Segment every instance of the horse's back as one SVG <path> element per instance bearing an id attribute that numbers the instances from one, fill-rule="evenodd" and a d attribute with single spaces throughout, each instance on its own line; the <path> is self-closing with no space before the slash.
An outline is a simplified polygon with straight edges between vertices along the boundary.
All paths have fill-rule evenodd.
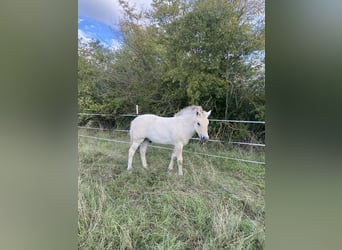
<path id="1" fill-rule="evenodd" d="M 153 126 L 158 118 L 162 118 L 158 116 L 151 114 L 145 114 L 137 117 L 131 122 L 130 129 L 131 138 L 138 137 L 140 137 L 140 135 L 146 135 L 147 130 Z"/>
<path id="2" fill-rule="evenodd" d="M 171 135 L 172 133 L 171 128 L 171 124 L 173 119 L 169 117 L 161 117 L 156 115 L 148 114 L 144 114 L 146 115 L 141 115 L 135 118 L 131 123 L 130 132 L 131 140 L 148 139 L 153 142 L 160 143 L 174 143 L 171 139 Z"/>
<path id="3" fill-rule="evenodd" d="M 131 122 L 131 129 L 134 129 L 143 125 L 145 126 L 155 122 L 158 118 L 162 118 L 156 115 L 150 114 L 145 114 L 137 117 Z"/>

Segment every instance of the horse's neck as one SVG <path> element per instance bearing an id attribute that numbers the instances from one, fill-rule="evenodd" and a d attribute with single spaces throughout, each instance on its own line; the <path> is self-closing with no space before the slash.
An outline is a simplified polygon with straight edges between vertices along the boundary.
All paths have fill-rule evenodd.
<path id="1" fill-rule="evenodd" d="M 185 137 L 187 140 L 191 138 L 195 132 L 194 125 L 194 116 L 192 115 L 181 115 L 183 116 L 175 117 L 179 122 L 179 127 L 177 128 L 183 131 Z"/>

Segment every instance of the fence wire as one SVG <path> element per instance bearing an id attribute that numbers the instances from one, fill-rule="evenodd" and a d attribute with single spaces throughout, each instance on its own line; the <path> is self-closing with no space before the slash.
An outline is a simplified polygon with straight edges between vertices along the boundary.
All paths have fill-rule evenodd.
<path id="1" fill-rule="evenodd" d="M 209 139 L 209 142 L 225 143 L 232 144 L 244 145 L 251 146 L 260 147 L 264 147 L 267 145 L 263 144 L 253 143 L 243 142 L 225 141 L 219 140 Z M 109 129 L 97 128 L 91 127 L 79 126 L 77 127 L 83 129 L 96 130 L 111 131 L 120 132 L 129 133 L 129 130 L 117 129 Z M 198 138 L 191 138 L 191 140 L 201 140 Z"/>
<path id="2" fill-rule="evenodd" d="M 256 164 L 263 165 L 267 164 L 264 162 L 262 162 L 251 160 L 242 159 L 230 157 L 217 155 L 202 153 L 196 152 L 192 152 L 187 150 L 183 150 L 183 152 L 190 153 L 198 155 L 206 156 L 211 157 L 219 158 L 224 159 L 237 161 Z M 112 142 L 129 144 L 131 142 L 112 139 L 96 137 L 95 136 L 77 135 L 80 137 L 88 138 L 98 140 Z M 166 147 L 153 145 L 149 145 L 149 147 L 160 149 L 169 150 L 173 151 L 173 148 Z"/>
<path id="3" fill-rule="evenodd" d="M 78 115 L 91 116 L 108 116 L 113 117 L 117 116 L 126 117 L 135 117 L 139 114 L 120 114 L 116 115 L 112 114 L 108 114 L 90 113 L 78 113 Z M 265 121 L 255 121 L 237 120 L 230 120 L 212 119 L 208 119 L 209 121 L 218 122 L 238 123 L 250 123 L 261 124 L 265 124 Z"/>
<path id="4" fill-rule="evenodd" d="M 210 154 L 200 153 L 196 153 L 185 150 L 183 152 L 206 156 L 230 160 L 232 160 L 256 164 L 265 165 L 265 162 L 261 162 L 257 161 L 242 159 L 229 157 Z M 118 114 L 116 115 L 112 114 L 90 113 L 78 113 L 78 115 L 88 116 L 115 117 L 117 116 L 122 117 L 135 117 L 139 114 Z M 209 121 L 215 122 L 238 123 L 263 124 L 265 124 L 265 121 L 256 121 L 234 120 L 209 119 Z M 211 139 L 208 141 L 212 142 L 227 143 L 232 144 L 245 145 L 259 147 L 265 147 L 265 144 L 245 142 L 239 142 L 229 141 L 215 140 Z M 95 130 L 112 131 L 128 133 L 130 130 L 118 129 L 110 129 L 96 128 L 90 127 L 78 126 L 78 128 L 84 129 Z M 105 138 L 101 138 L 92 136 L 78 135 L 82 137 L 94 139 L 105 141 L 113 142 L 130 144 L 130 142 Z M 167 150 L 174 150 L 171 148 L 161 146 L 150 145 L 150 147 L 155 148 Z M 200 140 L 197 138 L 191 138 L 191 140 Z"/>

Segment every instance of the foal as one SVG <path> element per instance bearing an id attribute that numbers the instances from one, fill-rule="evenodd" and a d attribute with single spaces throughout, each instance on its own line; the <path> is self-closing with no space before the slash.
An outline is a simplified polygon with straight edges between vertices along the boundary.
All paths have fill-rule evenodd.
<path id="1" fill-rule="evenodd" d="M 137 116 L 131 123 L 130 129 L 131 145 L 129 150 L 128 163 L 128 170 L 132 170 L 132 163 L 133 157 L 138 147 L 140 146 L 140 152 L 142 165 L 145 169 L 147 168 L 146 155 L 147 146 L 150 141 L 159 144 L 166 144 L 175 145 L 171 156 L 171 160 L 167 169 L 172 171 L 174 162 L 177 158 L 178 170 L 178 174 L 183 175 L 182 165 L 183 163 L 182 152 L 183 146 L 187 144 L 196 131 L 202 143 L 209 140 L 208 132 L 209 116 L 211 111 L 206 112 L 200 106 L 192 106 L 185 108 L 179 112 L 173 117 L 162 117 L 149 114 Z"/>

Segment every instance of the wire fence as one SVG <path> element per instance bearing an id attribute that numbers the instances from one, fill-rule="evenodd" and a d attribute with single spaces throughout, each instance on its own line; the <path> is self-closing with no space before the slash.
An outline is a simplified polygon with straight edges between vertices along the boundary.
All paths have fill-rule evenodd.
<path id="1" fill-rule="evenodd" d="M 89 116 L 113 117 L 119 116 L 120 117 L 135 117 L 139 115 L 138 106 L 136 106 L 136 114 L 116 114 L 118 115 L 111 114 L 91 113 L 78 113 L 78 115 Z M 257 147 L 265 147 L 266 145 L 261 143 L 243 142 L 230 141 L 216 140 L 208 140 L 211 142 L 227 143 L 230 144 L 243 145 Z M 213 119 L 209 119 L 209 121 L 216 122 L 237 123 L 261 124 L 265 124 L 265 121 L 255 121 L 237 120 L 233 120 Z M 101 130 L 108 130 L 122 132 L 129 132 L 129 130 L 117 129 L 105 129 L 101 128 Z M 96 130 L 99 128 L 85 127 L 79 127 L 80 128 L 92 130 Z M 196 138 L 192 138 L 192 140 L 199 140 Z"/>
<path id="2" fill-rule="evenodd" d="M 197 152 L 191 152 L 183 149 L 183 152 L 199 155 L 211 157 L 224 159 L 256 164 L 263 165 L 267 164 L 265 162 L 255 161 L 254 160 L 242 159 L 231 157 L 219 155 L 209 154 Z M 115 114 L 117 115 L 112 114 L 90 113 L 78 113 L 78 115 L 89 116 L 112 117 L 135 117 L 139 115 L 138 110 L 138 106 L 136 106 L 136 114 Z M 211 139 L 210 138 L 209 142 L 224 143 L 242 145 L 246 145 L 256 147 L 265 147 L 265 144 L 258 143 L 244 142 L 227 141 Z M 232 120 L 208 119 L 213 122 L 234 123 L 240 123 L 261 124 L 265 124 L 265 121 L 254 121 Z M 84 135 L 79 135 L 79 137 L 111 142 L 117 143 L 121 143 L 130 144 L 130 141 L 125 141 L 113 139 Z M 79 129 L 95 130 L 108 131 L 113 131 L 118 132 L 129 133 L 129 130 L 123 129 L 114 129 L 98 128 L 86 126 L 78 126 Z M 148 146 L 150 147 L 165 150 L 173 150 L 173 148 L 166 147 L 153 145 Z M 197 138 L 191 138 L 191 140 L 200 140 Z"/>
<path id="3" fill-rule="evenodd" d="M 78 115 L 91 116 L 98 116 L 107 117 L 105 116 L 112 117 L 118 116 L 125 117 L 135 117 L 139 115 L 138 113 L 136 114 L 120 114 L 116 115 L 112 114 L 108 114 L 90 113 L 78 113 Z M 261 124 L 265 124 L 265 121 L 255 121 L 237 120 L 231 120 L 213 119 L 207 119 L 210 121 L 215 122 L 219 122 L 236 123 L 248 123 Z"/>
<path id="4" fill-rule="evenodd" d="M 219 158 L 229 160 L 231 160 L 243 162 L 257 164 L 261 165 L 265 165 L 267 163 L 263 162 L 257 161 L 252 160 L 242 159 L 231 157 L 224 156 L 218 155 L 209 154 L 197 152 L 192 152 L 187 150 L 183 150 L 183 152 L 188 153 L 210 157 Z M 98 140 L 112 142 L 119 143 L 130 144 L 130 142 L 128 141 L 117 140 L 113 139 L 97 137 L 93 136 L 81 135 L 77 135 L 80 137 Z M 149 145 L 149 147 L 166 150 L 168 150 L 172 151 L 174 149 L 172 148 L 166 147 L 153 145 Z"/>
<path id="5" fill-rule="evenodd" d="M 225 143 L 231 144 L 244 145 L 259 147 L 264 147 L 267 145 L 263 144 L 255 143 L 243 142 L 225 141 L 221 140 L 209 139 L 208 141 L 210 142 Z M 96 130 L 111 131 L 120 132 L 129 133 L 129 130 L 119 129 L 112 129 L 96 128 L 92 127 L 78 126 L 78 128 L 83 129 L 92 130 Z M 198 138 L 191 138 L 191 140 L 201 140 Z"/>

